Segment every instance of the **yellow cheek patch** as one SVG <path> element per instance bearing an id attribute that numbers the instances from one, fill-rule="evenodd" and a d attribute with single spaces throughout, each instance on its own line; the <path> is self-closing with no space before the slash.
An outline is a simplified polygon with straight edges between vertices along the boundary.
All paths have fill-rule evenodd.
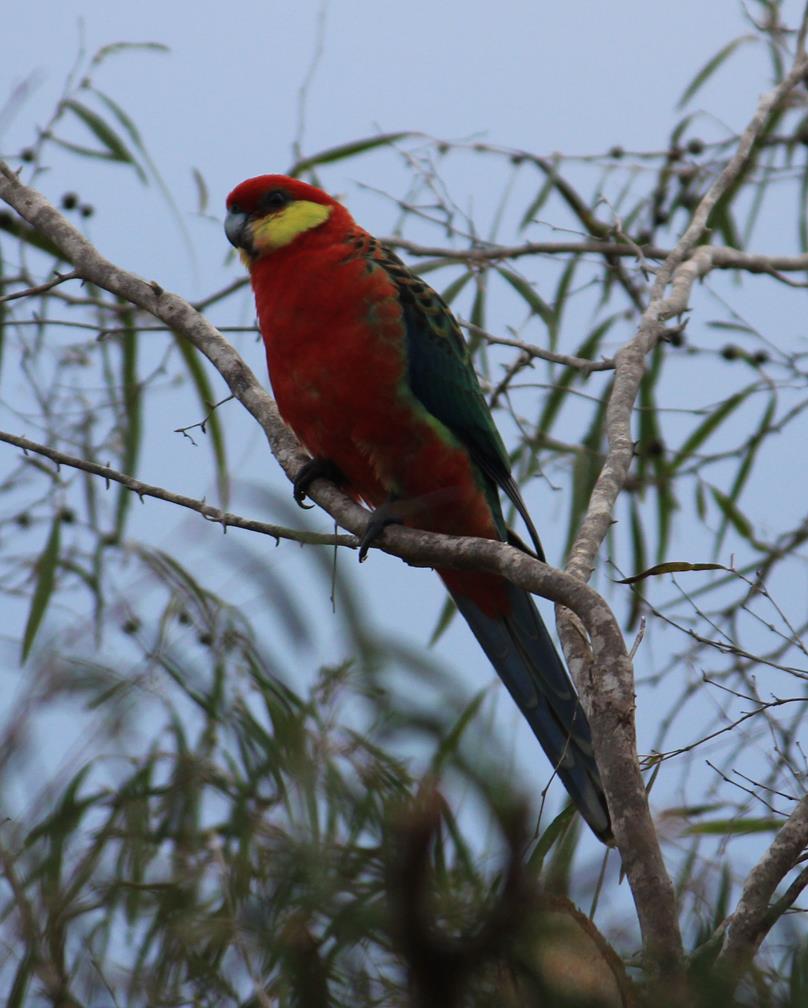
<path id="1" fill-rule="evenodd" d="M 294 241 L 301 233 L 319 226 L 327 220 L 331 213 L 331 207 L 310 201 L 298 200 L 291 203 L 282 210 L 251 223 L 251 237 L 253 247 L 258 254 L 274 251 Z"/>

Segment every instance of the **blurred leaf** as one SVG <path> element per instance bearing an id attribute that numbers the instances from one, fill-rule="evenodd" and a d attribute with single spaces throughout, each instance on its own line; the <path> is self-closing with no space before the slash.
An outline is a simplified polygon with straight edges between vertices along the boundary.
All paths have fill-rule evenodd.
<path id="1" fill-rule="evenodd" d="M 215 401 L 209 380 L 200 356 L 193 346 L 180 334 L 172 332 L 175 343 L 182 357 L 192 382 L 195 387 L 201 408 L 207 417 L 204 430 L 209 433 L 217 479 L 217 484 L 221 507 L 226 509 L 229 499 L 229 473 L 227 464 L 226 449 L 222 425 L 217 411 L 211 409 Z"/>
<path id="2" fill-rule="evenodd" d="M 784 821 L 780 818 L 731 818 L 690 825 L 683 831 L 687 835 L 715 835 L 726 836 L 776 832 L 782 827 Z"/>
<path id="3" fill-rule="evenodd" d="M 192 169 L 192 175 L 197 191 L 197 209 L 200 214 L 207 212 L 209 201 L 209 192 L 204 177 L 198 169 L 194 167 Z"/>
<path id="4" fill-rule="evenodd" d="M 552 178 L 547 177 L 537 194 L 525 210 L 519 224 L 519 230 L 524 230 L 530 223 L 534 222 L 535 216 L 543 206 L 554 189 L 554 184 Z"/>
<path id="5" fill-rule="evenodd" d="M 569 553 L 579 526 L 589 504 L 593 487 L 600 471 L 600 462 L 603 446 L 605 417 L 612 386 L 611 380 L 597 406 L 591 423 L 581 445 L 582 450 L 576 454 L 573 465 L 572 496 L 570 506 L 567 538 L 565 546 L 565 556 Z"/>
<path id="6" fill-rule="evenodd" d="M 576 810 L 574 804 L 568 803 L 542 833 L 528 860 L 528 866 L 537 876 L 541 874 L 546 857 L 555 845 L 571 827 L 576 815 Z"/>
<path id="7" fill-rule="evenodd" d="M 59 557 L 60 543 L 61 514 L 57 514 L 53 519 L 50 532 L 43 550 L 36 563 L 37 578 L 22 640 L 21 661 L 25 662 L 29 654 L 52 594 L 55 581 L 55 573 Z"/>
<path id="8" fill-rule="evenodd" d="M 448 759 L 457 754 L 463 736 L 468 726 L 477 715 L 482 704 L 488 692 L 487 687 L 478 691 L 464 709 L 450 730 L 445 735 L 441 741 L 432 759 L 431 769 L 434 774 L 439 775 Z"/>
<path id="9" fill-rule="evenodd" d="M 379 147 L 393 144 L 405 138 L 419 135 L 410 131 L 399 131 L 401 132 L 385 133 L 329 148 L 319 153 L 303 159 L 295 163 L 288 171 L 288 175 L 296 177 L 317 166 L 353 157 Z"/>
<path id="10" fill-rule="evenodd" d="M 747 447 L 741 453 L 741 460 L 726 500 L 730 505 L 736 509 L 735 516 L 736 521 L 740 518 L 744 527 L 748 531 L 746 521 L 737 509 L 737 502 L 751 472 L 759 450 L 769 430 L 770 425 L 775 413 L 777 403 L 776 394 L 772 392 L 756 430 L 749 440 Z M 737 527 L 729 513 L 722 507 L 724 514 L 722 522 L 716 537 L 715 548 L 715 553 L 718 554 L 728 527 L 731 522 Z M 749 539 L 749 534 L 744 536 Z M 717 501 L 721 507 L 721 502 Z"/>
<path id="11" fill-rule="evenodd" d="M 743 35 L 732 40 L 724 46 L 713 56 L 707 62 L 690 81 L 677 103 L 677 107 L 681 108 L 689 102 L 707 81 L 733 53 L 742 45 L 749 42 L 758 42 L 757 36 L 752 35 Z"/>
<path id="12" fill-rule="evenodd" d="M 111 43 L 103 46 L 94 54 L 90 66 L 92 68 L 100 66 L 102 62 L 123 52 L 136 51 L 147 51 L 163 53 L 170 53 L 170 47 L 162 43 L 154 42 L 124 42 Z"/>
<path id="13" fill-rule="evenodd" d="M 541 297 L 530 283 L 513 271 L 497 265 L 496 272 L 507 281 L 526 303 L 531 313 L 538 315 L 545 323 L 548 329 L 554 324 L 555 312 Z"/>
<path id="14" fill-rule="evenodd" d="M 64 108 L 74 113 L 77 117 L 91 132 L 102 145 L 106 152 L 95 152 L 100 156 L 131 165 L 135 170 L 142 182 L 146 183 L 147 179 L 143 170 L 119 135 L 101 116 L 85 105 L 72 98 L 66 98 L 63 103 Z M 58 143 L 83 154 L 91 154 L 92 150 L 74 145 L 55 137 L 54 138 Z"/>
<path id="15" fill-rule="evenodd" d="M 142 392 L 138 376 L 138 333 L 134 327 L 135 315 L 132 309 L 121 312 L 122 331 L 119 342 L 121 353 L 121 393 L 119 429 L 123 446 L 121 468 L 124 473 L 135 476 L 142 440 Z M 133 496 L 132 491 L 120 484 L 117 491 L 115 534 L 118 539 L 122 538 L 126 520 Z"/>
<path id="16" fill-rule="evenodd" d="M 442 607 L 435 627 L 429 639 L 428 646 L 431 647 L 438 641 L 450 624 L 457 611 L 455 604 L 451 597 L 447 595 Z"/>

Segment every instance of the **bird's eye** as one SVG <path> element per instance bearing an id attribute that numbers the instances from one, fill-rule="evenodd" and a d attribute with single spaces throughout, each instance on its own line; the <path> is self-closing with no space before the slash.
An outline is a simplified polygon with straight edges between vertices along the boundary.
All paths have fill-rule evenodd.
<path id="1" fill-rule="evenodd" d="M 278 211 L 289 203 L 289 198 L 287 194 L 281 190 L 272 190 L 262 199 L 263 208 L 270 211 Z"/>
<path id="2" fill-rule="evenodd" d="M 228 206 L 228 212 L 232 213 L 237 214 L 241 213 L 241 208 L 237 203 L 233 203 Z"/>

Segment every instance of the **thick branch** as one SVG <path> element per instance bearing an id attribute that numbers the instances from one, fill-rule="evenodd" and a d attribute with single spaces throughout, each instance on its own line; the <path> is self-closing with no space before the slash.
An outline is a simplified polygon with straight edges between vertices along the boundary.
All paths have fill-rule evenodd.
<path id="1" fill-rule="evenodd" d="M 779 831 L 771 845 L 747 878 L 737 906 L 725 923 L 723 945 L 717 963 L 732 975 L 739 976 L 751 960 L 765 937 L 780 915 L 770 913 L 770 901 L 778 885 L 799 861 L 808 846 L 808 794 L 801 799 Z M 790 889 L 791 903 L 798 897 L 800 888 L 796 886 Z M 801 878 L 803 888 L 808 882 L 808 876 L 803 872 Z M 781 914 L 788 907 L 778 907 Z"/>
<path id="2" fill-rule="evenodd" d="M 447 537 L 393 526 L 386 530 L 381 541 L 384 550 L 417 565 L 482 570 L 503 575 L 525 589 L 555 600 L 577 613 L 590 637 L 595 675 L 582 685 L 596 741 L 596 752 L 613 818 L 614 832 L 634 898 L 650 967 L 671 978 L 680 972 L 682 955 L 674 896 L 657 841 L 636 756 L 633 710 L 633 681 L 631 667 L 617 622 L 605 602 L 586 584 L 504 544 L 494 541 Z M 305 457 L 295 438 L 282 422 L 273 401 L 222 335 L 183 299 L 122 270 L 104 258 L 41 194 L 23 185 L 8 168 L 0 164 L 0 196 L 41 233 L 55 243 L 83 278 L 139 306 L 188 339 L 215 366 L 233 393 L 262 426 L 274 454 L 290 478 L 296 474 Z M 314 482 L 310 494 L 345 528 L 355 533 L 364 532 L 368 513 L 326 481 Z"/>

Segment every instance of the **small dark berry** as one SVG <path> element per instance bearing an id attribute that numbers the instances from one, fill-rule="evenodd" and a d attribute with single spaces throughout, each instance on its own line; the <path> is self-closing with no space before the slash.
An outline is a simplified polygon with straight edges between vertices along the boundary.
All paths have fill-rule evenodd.
<path id="1" fill-rule="evenodd" d="M 677 161 L 681 158 L 683 153 L 681 148 L 677 147 L 672 147 L 668 152 L 667 156 L 669 162 L 673 162 Z"/>
<path id="2" fill-rule="evenodd" d="M 67 211 L 75 209 L 78 205 L 79 201 L 78 195 L 74 192 L 67 192 L 62 196 L 61 203 L 62 208 Z"/>
<path id="3" fill-rule="evenodd" d="M 93 215 L 95 211 L 93 206 L 89 204 L 83 204 L 79 211 L 82 217 L 87 218 Z"/>
<path id="4" fill-rule="evenodd" d="M 140 620 L 135 617 L 131 617 L 124 622 L 121 627 L 122 632 L 128 635 L 135 635 L 139 630 L 141 625 Z"/>
<path id="5" fill-rule="evenodd" d="M 653 439 L 645 445 L 645 453 L 649 456 L 659 456 L 663 454 L 665 450 L 663 442 L 658 439 Z"/>
<path id="6" fill-rule="evenodd" d="M 669 214 L 667 210 L 663 209 L 660 209 L 655 212 L 654 217 L 654 221 L 655 225 L 663 225 L 668 222 L 669 218 Z"/>
<path id="7" fill-rule="evenodd" d="M 693 138 L 688 141 L 687 148 L 688 153 L 695 155 L 699 155 L 703 153 L 705 146 L 704 141 L 698 138 Z"/>
<path id="8" fill-rule="evenodd" d="M 674 331 L 666 338 L 669 344 L 674 347 L 681 347 L 685 344 L 686 340 L 683 332 L 679 331 Z"/>
<path id="9" fill-rule="evenodd" d="M 191 618 L 187 612 L 183 610 L 184 611 L 180 611 L 177 618 L 179 623 L 183 625 L 189 625 L 191 622 Z"/>
<path id="10" fill-rule="evenodd" d="M 33 162 L 35 158 L 35 151 L 31 148 L 26 147 L 21 151 L 20 156 L 21 160 L 25 162 Z"/>
<path id="11" fill-rule="evenodd" d="M 720 352 L 724 359 L 729 361 L 737 359 L 741 356 L 741 352 L 739 348 L 731 344 L 724 346 Z"/>
<path id="12" fill-rule="evenodd" d="M 616 145 L 609 149 L 609 157 L 613 159 L 620 159 L 624 157 L 625 152 L 623 146 Z"/>
<path id="13" fill-rule="evenodd" d="M 770 359 L 770 355 L 765 351 L 756 351 L 752 358 L 755 364 L 760 365 L 768 363 Z"/>
<path id="14" fill-rule="evenodd" d="M 68 508 L 62 508 L 59 514 L 59 517 L 61 521 L 67 524 L 70 524 L 74 522 L 76 517 L 75 513 L 72 509 Z"/>
<path id="15" fill-rule="evenodd" d="M 22 528 L 30 527 L 31 523 L 31 519 L 29 515 L 23 512 L 18 515 L 15 520 L 18 526 Z"/>
<path id="16" fill-rule="evenodd" d="M 200 645 L 207 647 L 211 646 L 213 642 L 213 635 L 209 633 L 202 633 L 197 638 Z"/>

